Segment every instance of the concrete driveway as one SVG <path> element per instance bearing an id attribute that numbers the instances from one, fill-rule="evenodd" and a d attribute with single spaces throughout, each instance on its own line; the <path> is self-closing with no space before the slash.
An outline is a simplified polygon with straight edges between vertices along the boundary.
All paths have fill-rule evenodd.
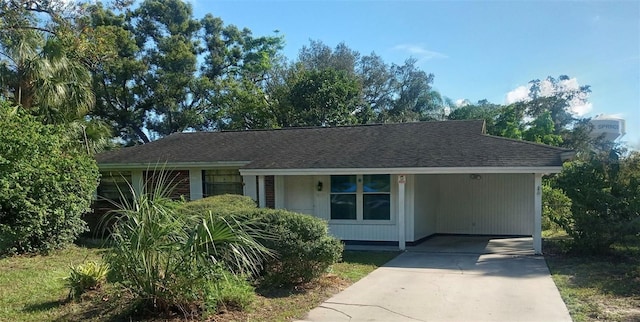
<path id="1" fill-rule="evenodd" d="M 519 254 L 508 247 L 501 252 L 489 253 L 477 243 L 489 245 L 491 241 L 478 241 L 474 244 L 468 241 L 460 243 L 467 248 L 453 248 L 448 252 L 429 251 L 430 246 L 418 247 L 404 253 L 314 309 L 306 316 L 305 321 L 572 321 L 551 277 L 543 257 Z M 442 243 L 449 244 L 441 240 L 433 240 L 433 244 Z M 469 249 L 476 249 L 472 254 Z"/>

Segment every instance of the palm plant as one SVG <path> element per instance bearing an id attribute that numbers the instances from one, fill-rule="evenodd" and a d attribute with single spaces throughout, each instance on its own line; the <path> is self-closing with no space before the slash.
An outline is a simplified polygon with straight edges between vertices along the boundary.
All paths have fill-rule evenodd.
<path id="1" fill-rule="evenodd" d="M 232 217 L 224 218 L 211 213 L 205 214 L 183 213 L 178 204 L 168 198 L 173 182 L 165 171 L 155 171 L 156 175 L 147 185 L 151 191 L 135 194 L 131 202 L 123 198 L 124 204 L 120 209 L 114 212 L 116 219 L 110 236 L 113 247 L 109 249 L 105 257 L 116 277 L 144 302 L 150 303 L 154 309 L 164 311 L 172 309 L 178 309 L 185 313 L 203 309 L 206 299 L 212 297 L 207 293 L 214 290 L 216 281 L 224 276 L 223 270 L 229 270 L 239 274 L 257 272 L 264 257 L 271 253 L 255 240 L 262 233 L 251 226 L 250 222 L 236 220 Z"/>
<path id="2" fill-rule="evenodd" d="M 92 109 L 95 101 L 91 84 L 91 75 L 88 69 L 78 61 L 69 58 L 61 41 L 52 35 L 46 37 L 42 32 L 29 29 L 0 33 L 0 91 L 5 98 L 12 100 L 18 105 L 34 114 L 41 116 L 46 123 L 61 123 L 81 119 L 88 111 Z"/>

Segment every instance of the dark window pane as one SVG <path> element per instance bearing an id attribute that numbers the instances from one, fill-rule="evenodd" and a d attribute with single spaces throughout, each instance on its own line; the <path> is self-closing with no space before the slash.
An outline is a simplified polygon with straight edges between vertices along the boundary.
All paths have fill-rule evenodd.
<path id="1" fill-rule="evenodd" d="M 363 175 L 363 190 L 366 194 L 366 192 L 390 192 L 390 176 L 385 174 L 381 175 Z"/>
<path id="2" fill-rule="evenodd" d="M 364 194 L 363 197 L 363 220 L 390 220 L 390 194 Z"/>
<path id="3" fill-rule="evenodd" d="M 331 219 L 356 219 L 356 194 L 336 194 L 331 196 Z"/>
<path id="4" fill-rule="evenodd" d="M 331 177 L 331 193 L 343 193 L 356 192 L 357 188 L 356 177 L 355 175 L 335 175 Z"/>
<path id="5" fill-rule="evenodd" d="M 243 195 L 243 188 L 242 177 L 237 169 L 220 169 L 218 170 L 207 170 L 203 171 L 203 191 L 204 197 L 226 194 L 234 194 Z"/>
<path id="6" fill-rule="evenodd" d="M 131 172 L 102 172 L 99 185 L 97 189 L 97 193 L 98 197 L 113 201 L 122 201 L 124 196 L 124 200 L 132 200 L 132 193 L 130 185 L 131 181 Z"/>

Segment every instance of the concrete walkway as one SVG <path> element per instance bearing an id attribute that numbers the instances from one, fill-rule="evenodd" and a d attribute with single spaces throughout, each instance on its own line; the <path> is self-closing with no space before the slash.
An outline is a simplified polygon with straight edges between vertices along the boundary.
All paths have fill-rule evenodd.
<path id="1" fill-rule="evenodd" d="M 457 252 L 438 253 L 421 251 L 410 251 L 404 253 L 314 309 L 306 316 L 305 321 L 572 321 L 551 277 L 543 257 L 527 255 L 499 254 L 476 254 L 465 252 Z"/>

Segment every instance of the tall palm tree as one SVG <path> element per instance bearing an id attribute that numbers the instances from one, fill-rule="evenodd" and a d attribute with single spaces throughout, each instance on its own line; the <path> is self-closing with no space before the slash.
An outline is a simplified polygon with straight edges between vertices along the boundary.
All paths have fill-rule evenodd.
<path id="1" fill-rule="evenodd" d="M 13 29 L 0 32 L 0 94 L 33 114 L 40 116 L 47 123 L 64 123 L 82 118 L 92 108 L 95 101 L 91 86 L 91 75 L 88 69 L 79 62 L 68 58 L 63 45 L 54 35 L 44 35 L 41 31 L 29 29 Z"/>

